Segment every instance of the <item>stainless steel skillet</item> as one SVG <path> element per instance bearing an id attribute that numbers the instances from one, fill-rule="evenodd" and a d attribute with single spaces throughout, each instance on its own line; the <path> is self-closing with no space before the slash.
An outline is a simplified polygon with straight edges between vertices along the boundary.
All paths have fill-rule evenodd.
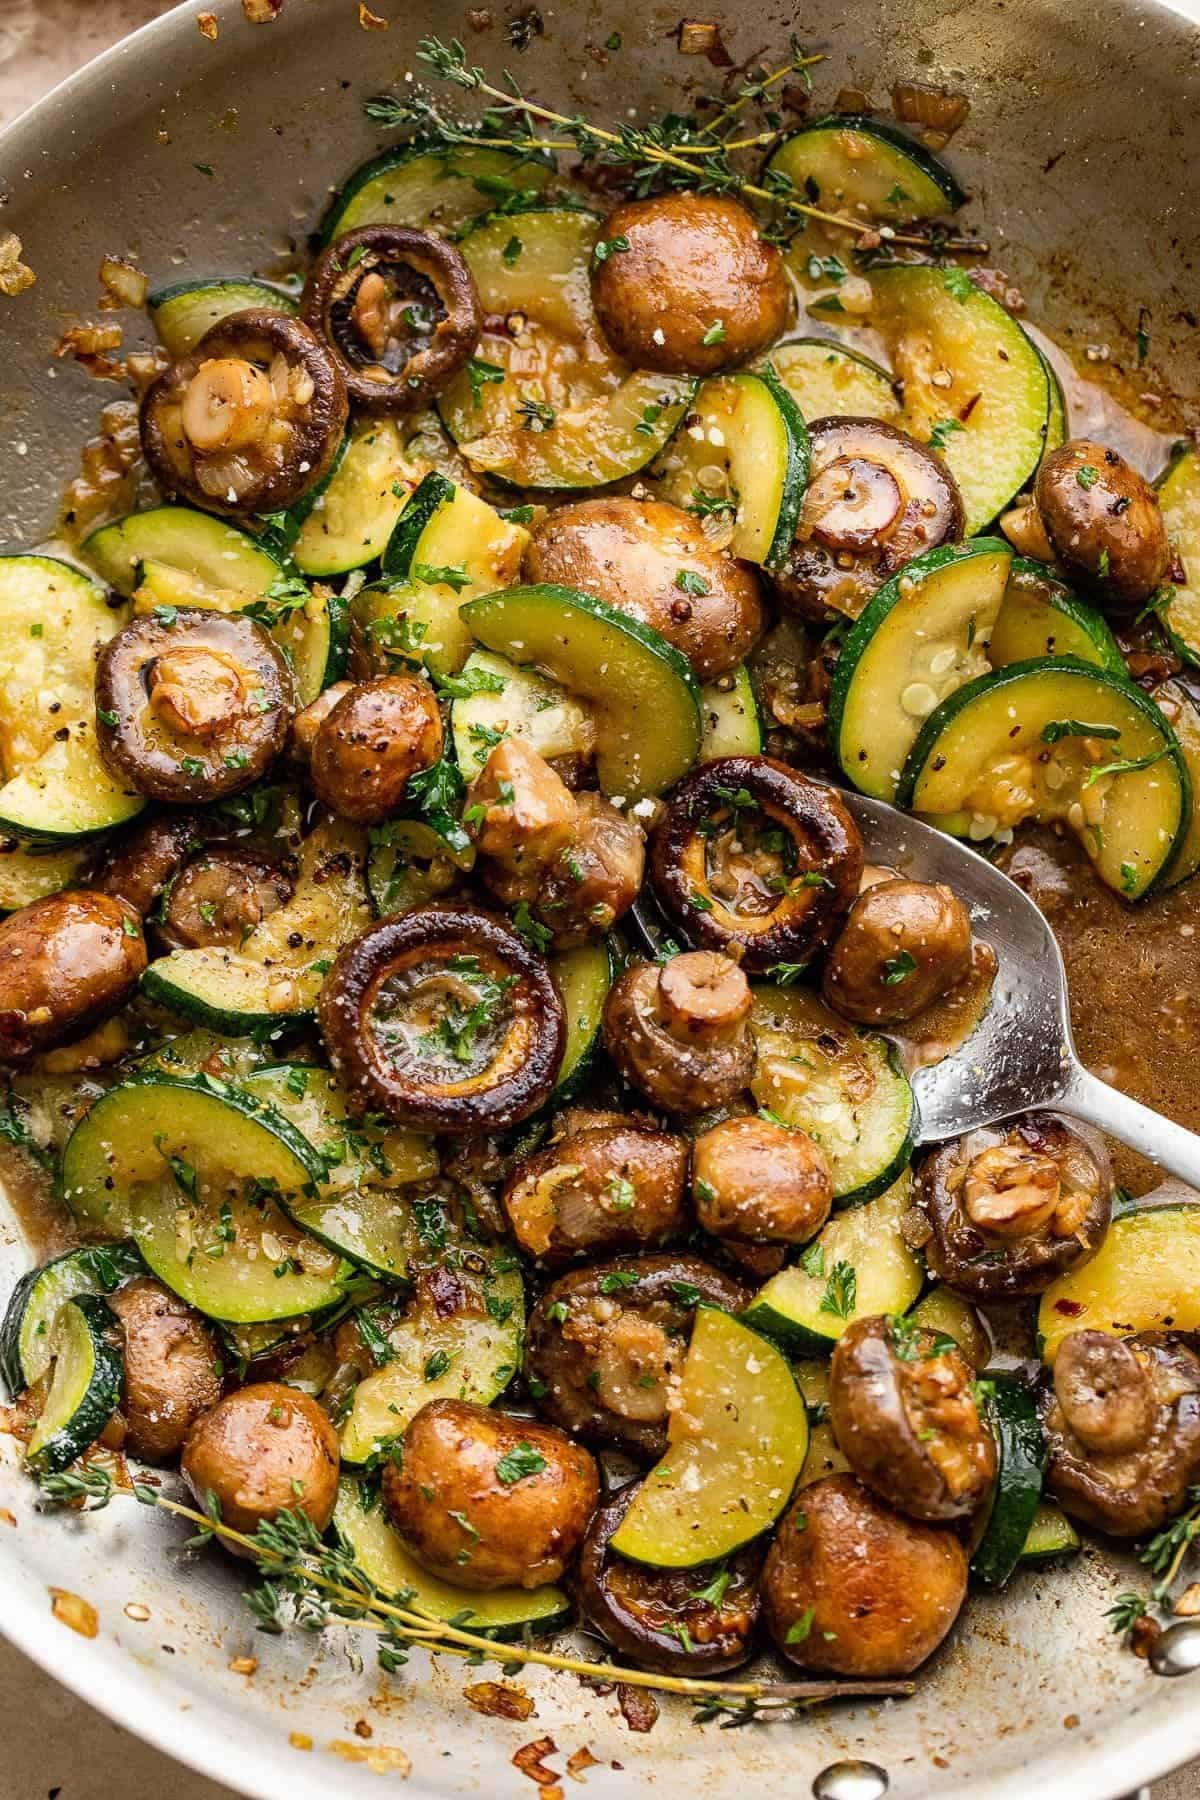
<path id="1" fill-rule="evenodd" d="M 1131 1577 L 1117 1560 L 1090 1550 L 1072 1567 L 1028 1575 L 1000 1599 L 981 1598 L 908 1704 L 828 1713 L 794 1726 L 720 1734 L 667 1710 L 650 1737 L 630 1737 L 611 1698 L 531 1674 L 539 1714 L 524 1726 L 479 1718 L 461 1702 L 462 1670 L 413 1664 L 384 1707 L 371 1704 L 381 1685 L 335 1642 L 256 1640 L 237 1599 L 244 1580 L 213 1557 L 182 1566 L 167 1556 L 177 1534 L 141 1509 L 113 1507 L 91 1520 L 36 1517 L 10 1441 L 0 1440 L 0 1502 L 19 1522 L 0 1534 L 1 1628 L 61 1680 L 183 1760 L 249 1794 L 303 1800 L 380 1792 L 380 1777 L 330 1745 L 365 1748 L 352 1723 L 369 1714 L 376 1745 L 400 1745 L 413 1757 L 412 1795 L 529 1796 L 529 1784 L 508 1761 L 521 1742 L 548 1733 L 565 1755 L 583 1743 L 606 1765 L 588 1774 L 598 1800 L 656 1789 L 711 1800 L 763 1785 L 801 1796 L 831 1761 L 864 1755 L 888 1771 L 893 1796 L 1023 1800 L 1032 1780 L 1047 1800 L 1109 1800 L 1200 1751 L 1200 1710 L 1188 1683 L 1160 1682 L 1107 1636 L 1102 1610 Z M 374 7 L 398 16 L 387 34 L 360 31 L 353 0 L 288 0 L 276 25 L 246 25 L 238 0 L 209 0 L 221 23 L 215 44 L 200 37 L 193 0 L 71 81 L 0 142 L 0 226 L 17 231 L 40 281 L 25 297 L 0 303 L 0 539 L 37 540 L 106 391 L 48 354 L 61 329 L 95 307 L 98 262 L 108 252 L 131 252 L 158 282 L 186 269 L 214 273 L 270 268 L 318 217 L 329 185 L 377 145 L 358 102 L 402 76 L 420 34 L 467 30 L 462 15 L 420 0 Z M 1139 308 L 1147 307 L 1152 346 L 1146 377 L 1200 396 L 1200 341 L 1192 311 L 1196 230 L 1188 177 L 1200 163 L 1196 26 L 1181 9 L 1102 0 L 1067 9 L 1060 0 L 864 0 L 850 12 L 832 0 L 811 0 L 801 19 L 774 0 L 746 0 L 723 15 L 725 42 L 738 60 L 784 45 L 792 29 L 833 58 L 824 91 L 851 84 L 883 101 L 894 79 L 936 80 L 971 95 L 973 113 L 952 150 L 1003 265 L 1029 296 L 1031 314 L 1081 354 L 1090 343 L 1135 366 Z M 558 0 L 526 53 L 508 48 L 504 28 L 520 0 L 473 41 L 488 62 L 513 61 L 538 93 L 611 116 L 660 113 L 698 69 L 676 51 L 677 9 L 636 0 Z M 51 1585 L 84 1595 L 99 1613 L 96 1638 L 75 1636 L 51 1615 Z M 14 1223 L 0 1215 L 0 1289 L 28 1260 Z M 261 1661 L 252 1680 L 228 1667 L 242 1653 Z M 150 1610 L 149 1621 L 125 1614 L 130 1601 Z M 616 30 L 623 52 L 600 50 Z"/>

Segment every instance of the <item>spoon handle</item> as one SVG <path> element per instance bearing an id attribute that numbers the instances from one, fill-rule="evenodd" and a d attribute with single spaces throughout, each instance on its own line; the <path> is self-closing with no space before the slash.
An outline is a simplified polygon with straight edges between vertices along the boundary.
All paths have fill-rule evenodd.
<path id="1" fill-rule="evenodd" d="M 1076 1066 L 1064 1090 L 1054 1104 L 1065 1112 L 1086 1121 L 1121 1140 L 1194 1188 L 1200 1189 L 1200 1136 L 1182 1127 Z"/>

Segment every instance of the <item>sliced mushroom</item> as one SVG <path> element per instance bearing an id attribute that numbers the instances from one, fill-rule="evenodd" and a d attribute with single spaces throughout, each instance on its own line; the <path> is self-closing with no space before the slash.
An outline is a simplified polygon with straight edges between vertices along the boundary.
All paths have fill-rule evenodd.
<path id="1" fill-rule="evenodd" d="M 1049 1455 L 1046 1478 L 1049 1491 L 1069 1515 L 1113 1537 L 1134 1538 L 1156 1530 L 1181 1511 L 1200 1476 L 1200 1357 L 1165 1333 L 1142 1332 L 1121 1340 L 1087 1329 L 1067 1335 L 1060 1344 L 1055 1362 L 1053 1390 L 1045 1394 L 1042 1414 Z"/>
<path id="2" fill-rule="evenodd" d="M 898 879 L 875 883 L 855 900 L 826 963 L 823 986 L 826 1003 L 843 1017 L 854 1022 L 879 1025 L 909 1020 L 946 994 L 966 977 L 971 967 L 972 935 L 970 916 L 962 901 L 945 885 Z"/>
<path id="3" fill-rule="evenodd" d="M 753 1244 L 803 1244 L 813 1237 L 826 1222 L 832 1205 L 832 1185 L 828 1159 L 810 1135 L 758 1117 L 726 1119 L 698 1136 L 694 1142 L 692 1190 L 697 1218 L 703 1229 L 718 1237 Z"/>
<path id="4" fill-rule="evenodd" d="M 1068 575 L 1119 609 L 1141 605 L 1166 578 L 1172 556 L 1160 504 L 1154 489 L 1116 450 L 1084 438 L 1065 443 L 1041 462 L 1033 493 L 1049 544 Z"/>
<path id="5" fill-rule="evenodd" d="M 669 1400 L 685 1355 L 697 1305 L 700 1301 L 738 1312 L 749 1302 L 749 1291 L 702 1260 L 684 1255 L 654 1255 L 602 1263 L 566 1274 L 546 1289 L 530 1317 L 525 1346 L 525 1376 L 542 1414 L 590 1444 L 621 1450 L 638 1460 L 653 1461 L 666 1449 Z"/>
<path id="6" fill-rule="evenodd" d="M 940 459 L 897 427 L 878 420 L 841 417 L 815 420 L 810 426 L 811 454 L 809 483 L 787 563 L 773 578 L 783 603 L 807 617 L 821 621 L 830 611 L 857 619 L 874 593 L 915 555 L 962 536 L 964 515 L 955 479 Z"/>
<path id="7" fill-rule="evenodd" d="M 353 404 L 375 410 L 408 412 L 422 410 L 469 360 L 479 339 L 483 319 L 473 278 L 461 254 L 446 240 L 403 226 L 368 224 L 344 234 L 325 250 L 312 270 L 302 301 L 303 318 L 330 346 Z"/>
<path id="8" fill-rule="evenodd" d="M 580 1255 L 608 1254 L 631 1249 L 658 1247 L 685 1229 L 684 1193 L 687 1169 L 687 1148 L 683 1139 L 664 1132 L 619 1124 L 571 1132 L 517 1165 L 504 1188 L 503 1203 L 514 1234 L 525 1252 L 547 1263 L 561 1262 Z"/>
<path id="9" fill-rule="evenodd" d="M 951 1341 L 898 1318 L 878 1316 L 853 1321 L 835 1347 L 830 1370 L 829 1406 L 834 1435 L 855 1474 L 886 1502 L 913 1518 L 934 1522 L 968 1519 L 990 1493 L 997 1469 L 996 1441 L 979 1413 L 973 1390 L 975 1371 Z"/>
<path id="10" fill-rule="evenodd" d="M 151 616 L 135 618 L 103 646 L 96 668 L 97 745 L 112 774 L 150 798 L 182 805 L 222 799 L 250 785 L 264 773 L 285 743 L 294 706 L 293 678 L 281 651 L 258 625 L 246 618 L 198 608 L 180 608 L 167 619 Z"/>
<path id="11" fill-rule="evenodd" d="M 764 1554 L 761 1542 L 744 1547 L 720 1564 L 703 1564 L 684 1570 L 653 1569 L 621 1558 L 609 1545 L 641 1483 L 632 1480 L 595 1513 L 580 1555 L 576 1590 L 584 1620 L 614 1648 L 640 1666 L 675 1675 L 707 1676 L 736 1666 L 750 1655 L 760 1610 L 758 1580 Z"/>
<path id="12" fill-rule="evenodd" d="M 752 998 L 745 975 L 733 960 L 714 952 L 692 952 L 672 957 L 667 963 L 630 965 L 613 985 L 606 1000 L 603 1021 L 604 1046 L 622 1074 L 655 1104 L 670 1112 L 695 1113 L 730 1102 L 748 1086 L 754 1067 L 754 1039 L 748 1022 Z"/>
<path id="13" fill-rule="evenodd" d="M 239 947 L 248 933 L 290 899 L 293 885 L 279 865 L 242 847 L 214 847 L 197 854 L 169 884 L 157 930 L 171 949 L 211 946 Z"/>
<path id="14" fill-rule="evenodd" d="M 410 778 L 438 761 L 442 751 L 443 727 L 436 697 L 430 683 L 413 675 L 394 675 L 352 686 L 339 698 L 320 721 L 310 748 L 310 777 L 317 795 L 331 811 L 361 824 L 378 824 L 402 808 Z"/>
<path id="15" fill-rule="evenodd" d="M 1082 1266 L 1096 1254 L 1107 1232 L 1112 1212 L 1113 1178 L 1106 1156 L 1053 1114 L 1030 1114 L 1006 1126 L 976 1131 L 935 1151 L 925 1163 L 920 1177 L 920 1203 L 932 1231 L 925 1252 L 931 1272 L 955 1290 L 977 1300 L 1011 1299 L 1043 1292 L 1059 1275 Z"/>
<path id="16" fill-rule="evenodd" d="M 863 867 L 863 842 L 853 818 L 834 791 L 765 756 L 728 756 L 704 763 L 672 790 L 650 844 L 650 876 L 659 899 L 685 932 L 705 945 L 737 955 L 748 969 L 763 969 L 779 961 L 803 963 L 827 945 L 857 895 Z"/>
<path id="17" fill-rule="evenodd" d="M 348 394 L 335 358 L 309 327 L 288 315 L 252 308 L 226 317 L 208 331 L 189 355 L 169 368 L 148 388 L 141 406 L 141 435 L 145 456 L 162 488 L 210 511 L 245 515 L 288 508 L 319 483 L 333 465 L 348 419 Z"/>
<path id="18" fill-rule="evenodd" d="M 470 1134 L 507 1128 L 535 1112 L 551 1092 L 563 1055 L 565 1028 L 562 1004 L 546 963 L 504 921 L 477 909 L 434 905 L 381 921 L 341 951 L 320 992 L 319 1022 L 332 1061 L 345 1082 L 365 1106 L 418 1129 Z"/>
<path id="19" fill-rule="evenodd" d="M 80 1035 L 117 1011 L 132 994 L 148 960 L 139 917 L 125 901 L 104 893 L 63 891 L 21 908 L 0 921 L 0 1061 L 16 1061 Z"/>

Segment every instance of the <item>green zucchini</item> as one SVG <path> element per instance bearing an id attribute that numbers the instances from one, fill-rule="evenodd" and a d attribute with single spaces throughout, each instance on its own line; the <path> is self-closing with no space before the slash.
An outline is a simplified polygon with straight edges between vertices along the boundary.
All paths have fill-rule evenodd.
<path id="1" fill-rule="evenodd" d="M 382 556 L 414 484 L 413 469 L 405 455 L 403 435 L 395 421 L 385 418 L 371 418 L 355 423 L 330 474 L 314 495 L 307 497 L 291 551 L 294 566 L 305 576 L 326 578 L 362 567 Z"/>
<path id="2" fill-rule="evenodd" d="M 940 442 L 940 453 L 959 484 L 965 511 L 965 532 L 970 537 L 985 528 L 1026 484 L 1043 455 L 1050 404 L 1050 381 L 1041 354 L 1010 313 L 972 282 L 963 269 L 907 264 L 873 269 L 869 274 L 874 300 L 869 320 L 883 335 L 904 395 L 903 427 L 919 440 Z"/>
<path id="3" fill-rule="evenodd" d="M 987 645 L 1003 601 L 1012 558 L 1011 548 L 1001 539 L 982 538 L 962 545 L 945 545 L 919 555 L 875 594 L 848 633 L 835 669 L 829 705 L 829 732 L 834 755 L 848 778 L 865 794 L 894 801 L 906 758 L 925 721 L 948 696 L 988 668 Z"/>
<path id="4" fill-rule="evenodd" d="M 597 776 L 603 793 L 629 801 L 663 792 L 694 764 L 702 743 L 699 690 L 686 659 L 657 632 L 593 596 L 560 586 L 520 586 L 470 602 L 461 609 L 464 623 L 487 648 L 520 665 L 532 664 L 589 705 L 595 726 Z"/>
<path id="5" fill-rule="evenodd" d="M 0 812 L 0 833 L 57 846 L 130 820 L 145 804 L 139 795 L 127 791 L 104 766 L 95 743 L 94 674 L 97 652 L 124 624 L 128 609 L 111 603 L 105 589 L 83 572 L 56 559 L 38 555 L 0 556 Z"/>
<path id="6" fill-rule="evenodd" d="M 912 1179 L 907 1169 L 888 1191 L 860 1207 L 834 1215 L 796 1262 L 771 1278 L 751 1301 L 745 1315 L 748 1322 L 800 1355 L 829 1356 L 833 1346 L 856 1319 L 881 1314 L 904 1315 L 921 1293 L 924 1276 L 923 1265 L 904 1240 L 900 1226 L 912 1203 Z"/>
<path id="7" fill-rule="evenodd" d="M 1158 484 L 1158 495 L 1166 528 L 1184 571 L 1184 580 L 1160 592 L 1155 608 L 1173 650 L 1189 665 L 1200 668 L 1200 453 L 1190 444 L 1178 449 Z"/>
<path id="8" fill-rule="evenodd" d="M 377 916 L 386 917 L 425 904 L 450 890 L 475 863 L 475 847 L 465 831 L 448 815 L 439 816 L 437 823 L 414 819 L 394 819 L 370 830 L 366 878 L 371 904 Z"/>
<path id="9" fill-rule="evenodd" d="M 451 710 L 451 727 L 457 764 L 468 782 L 481 771 L 494 745 L 505 737 L 520 737 L 546 759 L 567 756 L 590 757 L 594 742 L 594 729 L 589 709 L 562 687 L 530 667 L 523 667 L 491 652 L 478 650 L 471 653 L 461 672 L 469 691 L 454 700 Z"/>
<path id="10" fill-rule="evenodd" d="M 315 1195 L 324 1168 L 320 1156 L 282 1114 L 231 1084 L 204 1077 L 191 1080 L 146 1073 L 113 1088 L 91 1108 L 70 1136 L 63 1159 L 62 1192 L 78 1220 L 89 1227 L 130 1233 L 152 1273 L 190 1304 L 218 1319 L 244 1323 L 288 1317 L 332 1304 L 340 1294 L 344 1271 L 340 1256 L 295 1227 L 285 1209 Z"/>
<path id="11" fill-rule="evenodd" d="M 233 277 L 174 283 L 150 292 L 146 301 L 148 314 L 160 341 L 174 361 L 189 355 L 206 332 L 232 314 L 249 308 L 262 309 L 293 315 L 298 311 L 294 296 L 274 285 L 251 278 Z"/>
<path id="12" fill-rule="evenodd" d="M 1126 675 L 1126 665 L 1108 625 L 1096 610 L 1078 599 L 1045 565 L 1029 559 L 1013 559 L 1005 592 L 987 647 L 988 660 L 994 669 L 1038 657 L 1072 657 L 1105 669 L 1120 678 Z"/>
<path id="13" fill-rule="evenodd" d="M 1186 828 L 1162 877 L 1162 887 L 1174 887 L 1191 877 L 1200 865 L 1200 709 L 1189 691 L 1180 682 L 1166 681 L 1155 688 L 1151 697 L 1163 711 L 1174 732 L 1189 773 L 1192 797 Z"/>
<path id="14" fill-rule="evenodd" d="M 59 848 L 7 839 L 0 843 L 0 912 L 14 911 L 66 888 L 79 885 L 92 859 L 92 850 L 89 844 Z"/>
<path id="15" fill-rule="evenodd" d="M 190 1020 L 231 1036 L 266 1036 L 311 1017 L 324 978 L 338 950 L 365 929 L 372 919 L 365 887 L 366 841 L 361 829 L 342 819 L 322 819 L 299 847 L 296 883 L 291 899 L 251 931 L 238 950 L 211 947 L 177 950 L 150 963 L 141 981 L 145 997 Z"/>
<path id="16" fill-rule="evenodd" d="M 1081 1539 L 1071 1522 L 1058 1506 L 1042 1501 L 1036 1507 L 1020 1557 L 1021 1563 L 1039 1563 L 1077 1552 L 1081 1547 Z"/>
<path id="17" fill-rule="evenodd" d="M 437 406 L 448 430 L 471 466 L 525 489 L 595 487 L 632 475 L 655 458 L 677 426 L 697 385 L 691 377 L 631 369 L 608 350 L 594 318 L 590 294 L 590 268 L 604 220 L 588 212 L 558 208 L 487 219 L 463 236 L 459 248 L 474 278 L 485 317 L 520 321 L 520 328 L 485 329 L 478 354 L 440 393 Z"/>
<path id="18" fill-rule="evenodd" d="M 995 1376 L 978 1384 L 984 1415 L 997 1441 L 997 1470 L 987 1522 L 971 1560 L 971 1574 L 989 1588 L 1006 1585 L 1023 1554 L 1041 1495 L 1046 1452 L 1045 1444 L 1032 1393 L 1020 1381 Z"/>
<path id="19" fill-rule="evenodd" d="M 410 1419 L 427 1401 L 455 1397 L 486 1405 L 502 1394 L 520 1365 L 525 1321 L 524 1289 L 519 1264 L 507 1247 L 479 1243 L 459 1227 L 446 1206 L 435 1198 L 412 1204 L 415 1238 L 408 1269 L 415 1293 L 404 1316 L 386 1335 L 385 1362 L 357 1384 L 348 1414 L 340 1427 L 343 1460 L 356 1465 L 368 1461 L 383 1445 L 402 1434 Z M 442 1282 L 435 1291 L 422 1279 L 423 1271 L 448 1271 L 455 1277 L 451 1294 Z"/>
<path id="20" fill-rule="evenodd" d="M 606 938 L 550 954 L 550 969 L 563 1003 L 566 1022 L 566 1047 L 555 1087 L 555 1102 L 562 1102 L 575 1092 L 589 1072 L 599 1041 L 603 1010 L 610 987 L 618 972 L 618 960 L 615 944 Z"/>
<path id="21" fill-rule="evenodd" d="M 667 1452 L 640 1486 L 610 1543 L 617 1555 L 659 1568 L 688 1568 L 724 1557 L 769 1528 L 787 1505 L 803 1467 L 809 1442 L 806 1405 L 784 1356 L 748 1324 L 713 1306 L 699 1306 L 680 1379 L 679 1407 L 671 1413 Z"/>
<path id="22" fill-rule="evenodd" d="M 359 1568 L 385 1598 L 400 1598 L 408 1609 L 501 1639 L 524 1636 L 528 1629 L 543 1634 L 564 1624 L 570 1613 L 570 1600 L 561 1588 L 554 1586 L 500 1588 L 485 1592 L 468 1591 L 433 1576 L 416 1561 L 386 1518 L 377 1497 L 358 1477 L 344 1473 L 339 1482 L 333 1517 L 334 1531 Z"/>
<path id="23" fill-rule="evenodd" d="M 63 1304 L 57 1315 L 50 1344 L 51 1372 L 47 1396 L 25 1451 L 28 1465 L 39 1474 L 61 1473 L 95 1443 L 120 1403 L 123 1366 L 119 1323 L 104 1299 L 96 1294 L 80 1293 Z"/>
<path id="24" fill-rule="evenodd" d="M 763 721 L 749 671 L 743 663 L 727 674 L 702 687 L 700 695 L 702 737 L 698 760 L 704 762 L 732 755 L 755 755 L 763 753 L 765 739 Z"/>
<path id="25" fill-rule="evenodd" d="M 12 1399 L 43 1377 L 51 1365 L 54 1324 L 63 1305 L 81 1294 L 107 1294 L 143 1269 L 141 1258 L 133 1244 L 113 1243 L 71 1250 L 22 1276 L 14 1290 L 0 1328 L 0 1371 Z"/>
<path id="26" fill-rule="evenodd" d="M 673 436 L 651 474 L 662 497 L 686 509 L 700 494 L 709 500 L 727 500 L 736 504 L 729 547 L 735 556 L 772 568 L 780 566 L 790 550 L 808 479 L 810 449 L 804 417 L 770 360 L 756 373 L 744 371 L 714 376 L 703 383 L 685 414 L 681 429 Z"/>
<path id="27" fill-rule="evenodd" d="M 1062 445 L 1068 437 L 1068 413 L 1065 393 L 1058 375 L 1045 353 L 1039 351 L 1046 370 L 1049 392 L 1048 409 L 1043 454 L 1047 455 Z"/>
<path id="28" fill-rule="evenodd" d="M 429 1138 L 356 1117 L 350 1110 L 344 1090 L 329 1071 L 302 1064 L 283 1064 L 259 1070 L 241 1079 L 242 1091 L 276 1111 L 299 1131 L 319 1159 L 321 1174 L 315 1193 L 292 1194 L 282 1200 L 291 1218 L 305 1231 L 381 1281 L 402 1282 L 407 1272 L 410 1232 L 402 1190 L 416 1182 L 436 1180 L 439 1160 Z"/>
<path id="29" fill-rule="evenodd" d="M 1040 1299 L 1037 1325 L 1040 1351 L 1046 1363 L 1053 1364 L 1062 1338 L 1077 1329 L 1102 1330 L 1121 1337 L 1145 1331 L 1171 1331 L 1186 1335 L 1200 1331 L 1200 1205 L 1187 1203 L 1129 1212 L 1115 1217 L 1099 1252 L 1083 1266 L 1055 1281 Z"/>
<path id="30" fill-rule="evenodd" d="M 829 1418 L 829 1364 L 825 1361 L 805 1360 L 793 1364 L 793 1373 L 805 1401 L 809 1428 L 808 1449 L 798 1485 L 802 1488 L 829 1475 L 848 1472 L 849 1464 L 838 1447 Z"/>
<path id="31" fill-rule="evenodd" d="M 759 985 L 753 991 L 752 1019 L 758 1054 L 751 1090 L 759 1105 L 789 1127 L 804 1130 L 822 1146 L 830 1166 L 835 1206 L 855 1206 L 891 1187 L 910 1158 L 918 1118 L 912 1089 L 889 1043 L 879 1035 L 841 1021 L 814 994 L 802 988 Z"/>
<path id="32" fill-rule="evenodd" d="M 910 1314 L 912 1321 L 924 1329 L 952 1338 L 974 1369 L 983 1370 L 990 1361 L 993 1351 L 992 1340 L 983 1317 L 973 1304 L 946 1285 L 936 1284 L 925 1292 Z"/>
<path id="33" fill-rule="evenodd" d="M 963 205 L 967 197 L 947 167 L 918 141 L 890 123 L 864 115 L 833 114 L 812 122 L 784 140 L 768 159 L 767 171 L 777 179 L 785 176 L 797 194 L 827 211 L 861 218 L 863 225 L 945 217 Z"/>
<path id="34" fill-rule="evenodd" d="M 806 421 L 834 417 L 871 418 L 897 424 L 902 409 L 890 374 L 864 355 L 828 338 L 802 338 L 780 344 L 768 353 L 770 362 L 782 384 Z"/>
<path id="35" fill-rule="evenodd" d="M 424 476 L 399 516 L 383 555 L 384 587 L 362 593 L 357 606 L 369 639 L 385 652 L 391 641 L 391 626 L 402 617 L 408 628 L 401 654 L 420 657 L 439 675 L 451 675 L 460 670 L 471 649 L 471 636 L 460 611 L 468 600 L 506 586 L 516 578 L 530 536 L 522 526 L 506 520 L 479 496 L 434 470 Z"/>
<path id="36" fill-rule="evenodd" d="M 1162 712 L 1138 687 L 1099 669 L 1064 659 L 1042 659 L 1012 665 L 961 687 L 927 721 L 908 756 L 896 802 L 918 812 L 950 832 L 981 840 L 1029 820 L 1065 822 L 1079 839 L 1103 882 L 1132 902 L 1141 898 L 1163 878 L 1191 820 L 1191 787 L 1182 751 Z"/>
<path id="37" fill-rule="evenodd" d="M 247 600 L 264 596 L 281 574 L 279 561 L 244 531 L 227 521 L 185 506 L 163 505 L 128 515 L 91 533 L 83 544 L 83 554 L 107 584 L 123 595 L 131 596 L 140 583 L 140 566 L 147 562 L 165 565 L 218 592 L 235 591 Z"/>
<path id="38" fill-rule="evenodd" d="M 435 147 L 417 142 L 383 152 L 357 169 L 337 193 L 321 225 L 321 239 L 324 244 L 361 225 L 387 223 L 450 235 L 473 217 L 526 194 L 542 193 L 556 177 L 553 159 L 498 147 L 463 145 Z"/>

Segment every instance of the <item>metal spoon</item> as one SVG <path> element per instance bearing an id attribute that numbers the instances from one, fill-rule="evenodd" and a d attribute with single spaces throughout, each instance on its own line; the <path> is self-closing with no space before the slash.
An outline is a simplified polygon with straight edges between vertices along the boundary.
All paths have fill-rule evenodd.
<path id="1" fill-rule="evenodd" d="M 978 937 L 992 946 L 999 960 L 990 1008 L 959 1051 L 913 1077 L 920 1118 L 918 1143 L 940 1142 L 980 1126 L 1000 1122 L 1028 1109 L 1057 1109 L 1112 1134 L 1196 1188 L 1200 1188 L 1200 1137 L 1098 1079 L 1080 1064 L 1072 1036 L 1065 969 L 1057 942 L 1039 908 L 1018 885 L 966 844 L 882 802 L 845 790 L 840 794 L 860 825 L 870 860 L 914 878 L 947 884 L 969 907 Z"/>

